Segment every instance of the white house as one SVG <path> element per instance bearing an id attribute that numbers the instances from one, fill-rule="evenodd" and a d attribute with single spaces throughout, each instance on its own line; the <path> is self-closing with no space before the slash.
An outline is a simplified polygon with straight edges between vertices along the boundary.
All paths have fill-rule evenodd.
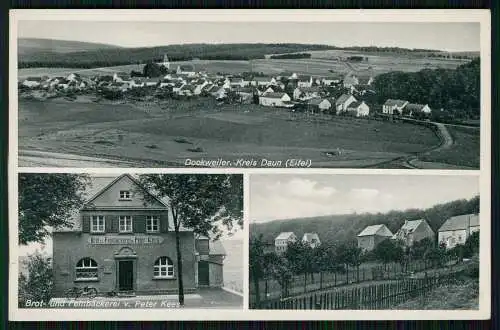
<path id="1" fill-rule="evenodd" d="M 339 113 L 347 111 L 348 106 L 354 102 L 356 102 L 357 101 L 355 97 L 349 94 L 342 94 L 335 102 L 336 109 L 336 113 L 339 114 Z"/>
<path id="2" fill-rule="evenodd" d="M 294 89 L 293 94 L 293 98 L 296 99 L 305 100 L 319 97 L 321 91 L 319 87 L 298 87 Z"/>
<path id="3" fill-rule="evenodd" d="M 333 84 L 337 84 L 343 81 L 341 76 L 332 76 L 330 77 L 326 77 L 321 80 L 321 84 L 325 86 L 330 86 Z"/>
<path id="4" fill-rule="evenodd" d="M 42 81 L 41 77 L 27 77 L 22 83 L 23 86 L 31 88 L 38 87 L 42 82 Z"/>
<path id="5" fill-rule="evenodd" d="M 473 233 L 479 231 L 480 227 L 479 220 L 479 214 L 466 214 L 452 217 L 446 220 L 443 225 L 439 228 L 438 233 L 438 241 L 440 245 L 444 245 L 448 249 L 452 248 L 459 244 L 464 244 L 469 236 Z"/>
<path id="6" fill-rule="evenodd" d="M 176 73 L 179 75 L 185 75 L 189 77 L 193 77 L 196 76 L 196 72 L 193 66 L 191 65 L 179 65 L 177 68 Z"/>
<path id="7" fill-rule="evenodd" d="M 254 77 L 252 80 L 251 84 L 254 86 L 267 86 L 273 84 L 277 83 L 276 82 L 275 78 L 271 77 Z"/>
<path id="8" fill-rule="evenodd" d="M 276 253 L 283 253 L 286 251 L 289 244 L 296 241 L 297 239 L 296 235 L 292 232 L 281 232 L 275 239 L 275 249 Z"/>
<path id="9" fill-rule="evenodd" d="M 259 97 L 259 104 L 266 106 L 287 107 L 289 101 L 290 103 L 291 99 L 286 93 L 268 93 Z"/>
<path id="10" fill-rule="evenodd" d="M 351 112 L 357 117 L 361 117 L 368 116 L 370 110 L 368 105 L 363 101 L 359 102 L 360 101 L 356 101 L 347 106 L 347 112 L 351 113 Z"/>
<path id="11" fill-rule="evenodd" d="M 395 110 L 398 114 L 402 114 L 403 110 L 405 107 L 409 102 L 404 100 L 393 99 L 389 99 L 383 104 L 382 111 L 383 113 L 393 115 Z"/>
<path id="12" fill-rule="evenodd" d="M 113 81 L 116 82 L 120 83 L 123 82 L 129 82 L 131 78 L 127 73 L 114 73 L 113 76 Z"/>
<path id="13" fill-rule="evenodd" d="M 150 79 L 145 79 L 143 80 L 144 86 L 149 87 L 157 86 L 159 83 L 159 79 L 157 78 L 148 78 Z"/>
<path id="14" fill-rule="evenodd" d="M 376 225 L 367 226 L 367 227 L 357 235 L 358 248 L 359 248 L 366 252 L 375 249 L 378 244 L 383 241 L 393 236 L 392 232 L 383 224 L 378 224 Z"/>
<path id="15" fill-rule="evenodd" d="M 200 95 L 203 90 L 205 87 L 205 86 L 209 85 L 209 82 L 205 80 L 203 80 L 203 81 L 195 85 L 194 92 L 193 90 L 194 95 Z"/>
<path id="16" fill-rule="evenodd" d="M 351 87 L 359 84 L 359 80 L 357 76 L 351 72 L 351 73 L 346 74 L 343 80 L 343 86 L 346 88 L 351 88 Z"/>
<path id="17" fill-rule="evenodd" d="M 315 248 L 319 246 L 321 243 L 319 237 L 317 233 L 305 233 L 302 238 L 302 242 L 306 244 L 309 244 L 311 248 Z"/>
<path id="18" fill-rule="evenodd" d="M 312 76 L 299 76 L 297 80 L 297 87 L 307 87 L 305 88 L 311 87 L 313 83 L 313 79 Z"/>

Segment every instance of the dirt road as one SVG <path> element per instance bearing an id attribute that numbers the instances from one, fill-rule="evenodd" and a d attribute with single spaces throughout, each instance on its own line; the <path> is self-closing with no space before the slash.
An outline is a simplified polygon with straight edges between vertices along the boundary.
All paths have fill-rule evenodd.
<path id="1" fill-rule="evenodd" d="M 81 156 L 70 154 L 41 151 L 27 150 L 19 150 L 19 162 L 18 166 L 23 167 L 142 167 L 145 165 L 129 161 L 116 160 L 98 157 Z"/>

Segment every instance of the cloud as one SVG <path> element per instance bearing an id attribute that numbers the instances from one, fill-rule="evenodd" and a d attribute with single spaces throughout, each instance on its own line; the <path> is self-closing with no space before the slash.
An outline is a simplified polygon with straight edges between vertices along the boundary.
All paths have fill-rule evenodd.
<path id="1" fill-rule="evenodd" d="M 294 178 L 285 183 L 278 182 L 274 184 L 268 185 L 268 191 L 272 194 L 277 194 L 281 196 L 288 196 L 294 198 L 314 199 L 321 198 L 328 198 L 334 195 L 337 191 L 335 188 L 326 186 L 320 187 L 318 182 L 313 180 L 297 178 Z"/>
<path id="2" fill-rule="evenodd" d="M 363 199 L 373 199 L 379 196 L 380 193 L 379 190 L 370 188 L 352 188 L 349 193 L 350 197 L 354 198 Z"/>

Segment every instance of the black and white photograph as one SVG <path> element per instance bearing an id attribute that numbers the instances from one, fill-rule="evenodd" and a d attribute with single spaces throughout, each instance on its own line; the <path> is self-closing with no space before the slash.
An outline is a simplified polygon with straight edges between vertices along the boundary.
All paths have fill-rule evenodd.
<path id="1" fill-rule="evenodd" d="M 247 22 L 229 21 L 107 20 L 102 16 L 93 20 L 82 14 L 83 19 L 18 19 L 16 28 L 17 36 L 18 162 L 21 167 L 117 167 L 330 168 L 480 169 L 480 116 L 489 110 L 481 106 L 481 43 L 479 22 L 417 22 L 407 21 L 349 22 L 279 21 Z"/>
<path id="2" fill-rule="evenodd" d="M 477 176 L 337 175 L 251 174 L 250 184 L 249 300 L 251 309 L 333 310 L 479 310 L 480 302 L 490 295 L 480 287 L 480 229 L 482 222 L 490 219 L 480 217 L 479 180 Z"/>
<path id="3" fill-rule="evenodd" d="M 243 246 L 242 217 L 243 186 L 242 175 L 144 174 L 98 175 L 56 173 L 19 173 L 19 186 L 18 308 L 37 309 L 165 309 L 196 308 L 241 309 L 243 305 Z"/>

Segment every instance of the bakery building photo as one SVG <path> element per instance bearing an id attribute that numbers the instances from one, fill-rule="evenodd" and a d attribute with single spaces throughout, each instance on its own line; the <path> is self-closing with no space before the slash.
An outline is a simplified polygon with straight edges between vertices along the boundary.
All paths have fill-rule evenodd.
<path id="1" fill-rule="evenodd" d="M 51 236 L 52 254 L 51 260 L 53 280 L 52 297 L 66 297 L 68 292 L 77 288 L 92 287 L 101 296 L 132 297 L 158 295 L 178 295 L 180 275 L 182 275 L 183 292 L 187 300 L 191 296 L 196 297 L 205 292 L 212 294 L 216 292 L 234 296 L 234 290 L 226 289 L 224 278 L 225 261 L 232 252 L 226 250 L 224 239 L 213 240 L 207 235 L 200 234 L 180 223 L 176 233 L 173 212 L 168 199 L 159 197 L 144 186 L 136 175 L 124 174 L 116 176 L 91 176 L 83 194 L 86 198 L 82 206 L 71 213 L 70 225 L 54 229 Z M 177 235 L 182 265 L 180 271 L 177 257 L 176 235 Z"/>

